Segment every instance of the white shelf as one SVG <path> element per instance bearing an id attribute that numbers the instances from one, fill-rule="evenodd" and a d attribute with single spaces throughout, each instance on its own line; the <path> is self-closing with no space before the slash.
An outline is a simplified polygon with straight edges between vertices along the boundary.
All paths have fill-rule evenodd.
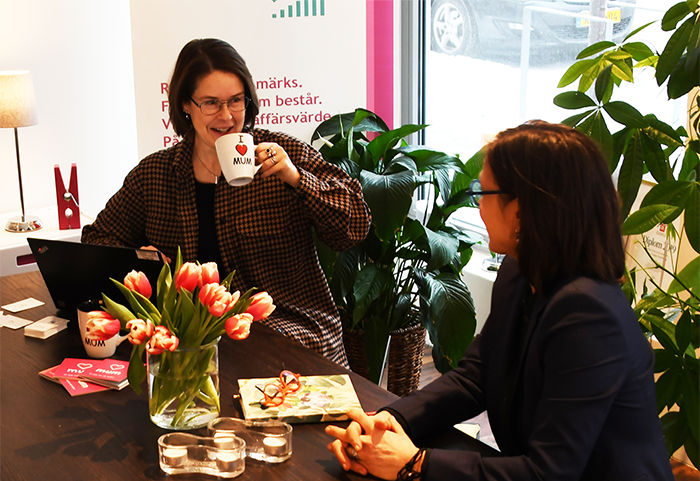
<path id="1" fill-rule="evenodd" d="M 35 263 L 22 264 L 26 261 L 26 256 L 31 255 L 31 251 L 27 242 L 28 237 L 53 239 L 80 242 L 81 233 L 82 229 L 59 230 L 58 224 L 58 210 L 56 206 L 51 206 L 25 212 L 29 215 L 34 215 L 40 218 L 45 226 L 41 230 L 25 233 L 12 233 L 4 230 L 4 225 L 10 218 L 21 215 L 20 211 L 0 214 L 0 221 L 2 225 L 0 233 L 0 276 L 14 275 L 39 269 Z M 81 213 L 81 227 L 94 221 Z"/>

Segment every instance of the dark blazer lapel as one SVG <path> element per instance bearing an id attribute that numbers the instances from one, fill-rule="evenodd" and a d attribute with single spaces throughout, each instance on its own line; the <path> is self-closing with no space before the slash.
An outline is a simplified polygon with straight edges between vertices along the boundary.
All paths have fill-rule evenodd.
<path id="1" fill-rule="evenodd" d="M 528 352 L 532 335 L 537 327 L 542 312 L 546 306 L 548 300 L 541 296 L 536 296 L 529 317 L 525 330 L 520 332 L 520 344 L 518 344 L 519 349 L 515 349 L 510 363 L 509 372 L 504 380 L 504 391 L 507 390 L 506 401 L 502 407 L 503 418 L 509 421 L 511 431 L 515 434 L 512 438 L 512 443 L 517 443 L 517 439 L 522 439 L 522 433 L 518 432 L 522 427 L 523 420 L 519 419 L 517 411 L 515 410 L 516 400 L 522 395 L 525 360 Z M 513 322 L 520 323 L 520 328 L 525 321 L 523 318 L 523 308 L 520 309 L 521 316 L 512 320 Z M 524 446 L 512 446 L 516 450 L 523 450 Z M 529 288 L 529 284 L 525 283 L 523 290 Z"/>

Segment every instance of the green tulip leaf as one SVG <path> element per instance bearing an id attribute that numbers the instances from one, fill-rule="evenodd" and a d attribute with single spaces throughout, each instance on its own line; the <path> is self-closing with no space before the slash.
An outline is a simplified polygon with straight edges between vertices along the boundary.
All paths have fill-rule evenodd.
<path id="1" fill-rule="evenodd" d="M 145 343 L 138 345 L 133 345 L 129 365 L 127 371 L 127 377 L 130 382 L 130 386 L 137 395 L 140 395 L 142 390 L 141 384 L 146 379 L 146 368 L 143 359 L 143 354 L 145 350 Z"/>
<path id="2" fill-rule="evenodd" d="M 118 319 L 120 322 L 120 329 L 126 329 L 126 323 L 131 320 L 137 318 L 131 311 L 124 306 L 115 302 L 103 293 L 102 297 L 104 304 L 104 310 L 110 314 L 114 319 Z"/>

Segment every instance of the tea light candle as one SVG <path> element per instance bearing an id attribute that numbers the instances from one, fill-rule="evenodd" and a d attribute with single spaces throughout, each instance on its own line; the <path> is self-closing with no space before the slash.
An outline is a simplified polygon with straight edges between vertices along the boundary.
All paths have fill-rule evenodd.
<path id="1" fill-rule="evenodd" d="M 214 445 L 219 449 L 229 450 L 234 449 L 234 438 L 230 435 L 225 434 L 221 435 L 217 434 L 214 438 Z"/>
<path id="2" fill-rule="evenodd" d="M 222 472 L 231 472 L 237 470 L 240 463 L 240 456 L 238 452 L 232 451 L 219 451 L 216 458 L 217 468 Z"/>
<path id="3" fill-rule="evenodd" d="M 263 440 L 264 450 L 267 455 L 274 456 L 281 456 L 286 454 L 287 444 L 286 440 L 282 437 L 276 436 L 266 436 Z"/>
<path id="4" fill-rule="evenodd" d="M 166 465 L 173 467 L 179 467 L 184 466 L 187 462 L 187 448 L 183 447 L 171 447 L 163 450 L 162 455 Z"/>

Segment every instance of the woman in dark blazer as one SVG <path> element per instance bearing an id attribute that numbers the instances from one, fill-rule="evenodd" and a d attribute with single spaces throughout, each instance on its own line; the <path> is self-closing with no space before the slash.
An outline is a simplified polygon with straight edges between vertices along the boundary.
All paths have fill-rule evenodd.
<path id="1" fill-rule="evenodd" d="M 656 408 L 652 349 L 639 328 L 637 319 L 618 284 L 624 272 L 618 199 L 604 158 L 589 137 L 567 127 L 537 121 L 500 133 L 489 147 L 480 180 L 483 192 L 478 196 L 480 211 L 489 234 L 490 250 L 507 255 L 493 288 L 491 312 L 481 334 L 476 337 L 457 368 L 422 389 L 370 417 L 359 411 L 349 413 L 354 420 L 346 430 L 330 425 L 326 431 L 337 438 L 329 446 L 345 468 L 386 479 L 461 480 L 673 480 Z M 478 453 L 419 448 L 424 440 L 486 410 L 502 457 L 483 457 Z"/>

